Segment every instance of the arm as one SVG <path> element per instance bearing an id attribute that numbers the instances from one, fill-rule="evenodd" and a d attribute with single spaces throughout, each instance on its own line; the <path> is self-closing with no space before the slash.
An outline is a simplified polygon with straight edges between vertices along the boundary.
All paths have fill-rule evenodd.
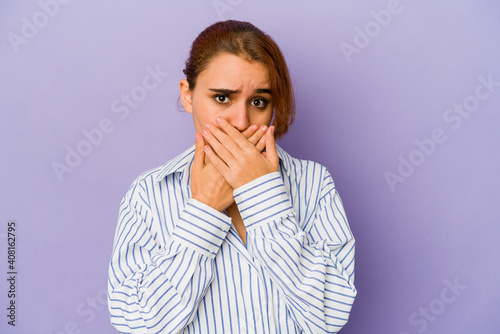
<path id="1" fill-rule="evenodd" d="M 354 239 L 350 231 L 339 196 L 334 187 L 331 177 L 323 166 L 321 182 L 316 182 L 317 194 L 303 192 L 298 194 L 299 207 L 308 210 L 309 214 L 300 224 L 278 169 L 279 163 L 271 125 L 265 136 L 266 148 L 265 156 L 256 150 L 231 126 L 224 119 L 218 118 L 218 127 L 211 126 L 209 133 L 204 134 L 207 141 L 213 149 L 206 147 L 207 155 L 229 184 L 235 189 L 234 196 L 247 231 L 247 247 L 256 260 L 265 270 L 279 291 L 279 297 L 284 297 L 289 315 L 303 331 L 313 333 L 335 333 L 346 323 L 356 294 L 353 283 L 354 253 Z"/>
<path id="2" fill-rule="evenodd" d="M 356 293 L 354 285 L 354 239 L 347 222 L 340 198 L 334 187 L 330 174 L 323 167 L 322 176 L 323 183 L 317 185 L 318 193 L 310 194 L 311 202 L 315 200 L 314 204 L 309 203 L 310 214 L 306 216 L 307 234 L 299 225 L 296 212 L 293 208 L 280 174 L 276 172 L 265 175 L 239 188 L 234 190 L 235 199 L 247 230 L 247 247 L 257 263 L 262 266 L 273 282 L 280 297 L 284 299 L 289 314 L 296 324 L 306 333 L 335 333 L 341 329 L 347 321 Z M 308 201 L 303 198 L 297 200 Z"/>
<path id="3" fill-rule="evenodd" d="M 230 226 L 230 218 L 191 198 L 188 202 L 166 244 L 157 240 L 151 231 L 151 226 L 155 223 L 147 202 L 144 201 L 144 194 L 140 194 L 140 185 L 131 189 L 121 203 L 119 219 L 109 271 L 108 294 L 109 309 L 112 324 L 122 333 L 177 333 L 191 322 L 195 314 L 197 307 L 213 278 L 214 270 L 214 258 Z"/>
<path id="4" fill-rule="evenodd" d="M 230 227 L 231 219 L 220 212 L 233 202 L 233 190 L 212 165 L 206 165 L 203 150 L 204 142 L 201 136 L 196 134 L 195 154 L 191 174 L 191 190 L 192 196 L 187 202 L 167 241 L 152 231 L 159 230 L 157 212 L 151 205 L 156 200 L 148 195 L 154 194 L 144 180 L 136 181 L 122 200 L 109 271 L 108 294 L 111 321 L 115 327 L 123 333 L 177 333 L 192 322 L 199 304 L 213 279 L 215 257 Z M 263 133 L 252 126 L 242 134 L 257 147 L 263 147 L 263 143 L 259 142 Z"/>

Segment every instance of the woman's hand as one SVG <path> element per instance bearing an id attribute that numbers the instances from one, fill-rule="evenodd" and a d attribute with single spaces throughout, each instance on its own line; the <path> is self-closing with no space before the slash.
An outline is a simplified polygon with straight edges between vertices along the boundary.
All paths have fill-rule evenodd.
<path id="1" fill-rule="evenodd" d="M 254 145 L 260 153 L 264 149 L 266 145 L 265 140 L 265 134 L 267 131 L 267 126 L 263 125 L 259 127 L 258 125 L 252 125 L 246 129 L 242 132 L 243 136 L 248 139 L 248 141 Z"/>
<path id="2" fill-rule="evenodd" d="M 254 145 L 240 132 L 221 117 L 217 117 L 217 123 L 220 128 L 209 123 L 203 133 L 205 140 L 209 145 L 204 145 L 204 151 L 211 162 L 224 178 L 231 187 L 235 189 L 264 175 L 273 172 L 278 171 L 279 165 L 279 159 L 277 155 L 274 136 L 274 126 L 269 127 L 266 132 L 264 138 L 260 139 L 258 144 L 261 142 L 265 143 L 266 151 L 264 155 L 258 148 L 258 145 Z"/>
<path id="3" fill-rule="evenodd" d="M 191 190 L 193 198 L 221 212 L 231 205 L 234 201 L 233 194 L 233 188 L 229 185 L 225 179 L 210 161 L 206 163 L 204 150 L 205 142 L 201 133 L 195 133 L 195 155 L 191 172 Z M 265 129 L 254 124 L 248 128 L 240 134 L 260 152 L 264 149 L 265 145 L 264 137 Z"/>

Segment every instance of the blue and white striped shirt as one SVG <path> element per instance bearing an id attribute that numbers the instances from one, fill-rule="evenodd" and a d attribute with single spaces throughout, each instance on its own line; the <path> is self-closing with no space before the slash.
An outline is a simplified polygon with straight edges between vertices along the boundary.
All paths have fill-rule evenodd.
<path id="1" fill-rule="evenodd" d="M 326 168 L 317 163 L 293 158 L 277 145 L 280 162 L 279 171 L 265 175 L 235 190 L 233 195 L 246 228 L 246 247 L 228 216 L 192 198 L 190 190 L 190 176 L 194 153 L 194 146 L 162 166 L 141 174 L 133 183 L 121 202 L 111 261 L 109 269 L 108 300 L 111 322 L 122 333 L 337 333 L 347 321 L 356 293 L 354 285 L 354 256 L 355 242 L 332 178 Z"/>

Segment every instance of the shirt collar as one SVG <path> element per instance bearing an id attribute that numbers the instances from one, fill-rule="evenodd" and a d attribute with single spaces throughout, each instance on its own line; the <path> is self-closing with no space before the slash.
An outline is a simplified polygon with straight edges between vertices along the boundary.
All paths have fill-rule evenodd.
<path id="1" fill-rule="evenodd" d="M 195 144 L 188 149 L 179 155 L 175 158 L 167 162 L 159 168 L 160 170 L 155 179 L 155 186 L 165 177 L 170 174 L 177 173 L 177 172 L 181 173 L 181 181 L 189 185 L 190 185 L 190 172 L 191 166 L 193 162 L 195 149 Z M 292 157 L 285 151 L 281 147 L 276 144 L 277 154 L 284 169 L 288 176 L 290 175 L 290 171 L 292 164 Z"/>

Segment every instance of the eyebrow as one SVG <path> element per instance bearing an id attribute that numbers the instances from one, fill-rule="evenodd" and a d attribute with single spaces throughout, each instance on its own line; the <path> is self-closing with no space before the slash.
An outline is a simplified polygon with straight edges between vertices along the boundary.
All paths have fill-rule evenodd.
<path id="1" fill-rule="evenodd" d="M 236 94 L 241 92 L 241 90 L 220 89 L 213 88 L 209 88 L 211 91 L 224 94 Z M 271 95 L 271 90 L 266 88 L 260 88 L 255 90 L 255 93 L 266 93 L 270 95 Z"/>

